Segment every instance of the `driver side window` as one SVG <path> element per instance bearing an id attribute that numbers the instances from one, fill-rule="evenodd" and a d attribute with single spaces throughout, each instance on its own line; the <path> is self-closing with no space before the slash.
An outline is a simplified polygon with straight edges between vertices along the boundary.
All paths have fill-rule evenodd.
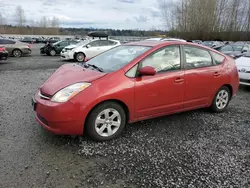
<path id="1" fill-rule="evenodd" d="M 170 46 L 163 48 L 156 52 L 150 55 L 145 59 L 141 62 L 141 67 L 150 66 L 154 67 L 156 71 L 156 73 L 160 73 L 169 71 L 173 71 L 180 70 L 181 68 L 180 48 L 179 46 L 178 46 Z"/>
<path id="2" fill-rule="evenodd" d="M 98 40 L 94 41 L 89 43 L 89 44 L 91 47 L 95 47 L 100 46 L 100 41 Z"/>

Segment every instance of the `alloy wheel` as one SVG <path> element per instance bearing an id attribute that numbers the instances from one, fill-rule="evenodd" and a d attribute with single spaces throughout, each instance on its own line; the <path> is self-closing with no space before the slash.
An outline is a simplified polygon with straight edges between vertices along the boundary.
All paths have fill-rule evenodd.
<path id="1" fill-rule="evenodd" d="M 95 130 L 100 136 L 105 137 L 109 137 L 113 135 L 117 132 L 121 125 L 121 117 L 120 113 L 116 110 L 112 108 L 108 108 L 99 113 L 95 121 Z"/>
<path id="2" fill-rule="evenodd" d="M 13 56 L 16 57 L 20 57 L 22 54 L 23 53 L 19 50 L 14 50 L 13 52 Z"/>
<path id="3" fill-rule="evenodd" d="M 226 90 L 222 90 L 217 94 L 216 99 L 216 105 L 219 110 L 220 110 L 224 109 L 227 105 L 229 101 L 229 94 Z"/>

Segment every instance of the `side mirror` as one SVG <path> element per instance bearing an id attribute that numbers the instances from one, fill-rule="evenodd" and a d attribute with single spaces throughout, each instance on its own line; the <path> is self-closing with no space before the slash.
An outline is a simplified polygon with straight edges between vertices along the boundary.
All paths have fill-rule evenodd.
<path id="1" fill-rule="evenodd" d="M 152 66 L 146 66 L 144 67 L 139 69 L 139 75 L 142 76 L 154 76 L 156 73 L 155 67 L 154 69 Z"/>
<path id="2" fill-rule="evenodd" d="M 88 44 L 87 43 L 86 48 L 90 48 L 91 46 L 92 45 Z"/>

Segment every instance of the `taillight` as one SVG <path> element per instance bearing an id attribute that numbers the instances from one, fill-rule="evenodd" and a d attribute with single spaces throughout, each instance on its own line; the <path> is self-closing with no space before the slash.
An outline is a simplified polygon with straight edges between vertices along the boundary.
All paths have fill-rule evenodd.
<path id="1" fill-rule="evenodd" d="M 5 47 L 0 47 L 0 51 L 5 51 Z"/>

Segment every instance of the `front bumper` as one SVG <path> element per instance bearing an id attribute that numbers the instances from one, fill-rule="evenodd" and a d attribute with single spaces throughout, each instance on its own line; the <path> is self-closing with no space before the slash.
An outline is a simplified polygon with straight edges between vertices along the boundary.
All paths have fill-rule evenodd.
<path id="1" fill-rule="evenodd" d="M 68 101 L 69 102 L 63 103 L 58 103 L 52 102 L 49 100 L 41 99 L 39 95 L 37 93 L 32 101 L 33 108 L 35 112 L 35 118 L 42 127 L 51 132 L 55 134 L 64 135 L 81 135 L 83 134 L 84 126 L 85 116 L 87 112 L 85 107 L 80 107 Z"/>
<path id="2" fill-rule="evenodd" d="M 248 73 L 245 73 L 239 72 L 240 84 L 243 85 L 250 86 L 250 73 L 246 72 Z"/>
<path id="3" fill-rule="evenodd" d="M 59 54 L 61 55 L 61 59 L 66 60 L 73 60 L 74 58 L 74 52 L 70 51 L 63 51 Z"/>

